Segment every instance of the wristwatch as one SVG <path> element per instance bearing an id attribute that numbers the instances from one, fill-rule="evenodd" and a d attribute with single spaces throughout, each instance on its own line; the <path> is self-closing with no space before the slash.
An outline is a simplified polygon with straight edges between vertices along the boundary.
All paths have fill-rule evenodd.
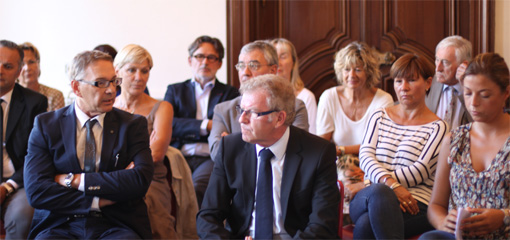
<path id="1" fill-rule="evenodd" d="M 72 186 L 72 182 L 74 178 L 74 174 L 73 173 L 69 173 L 64 179 L 64 183 L 67 188 L 71 188 Z"/>
<path id="2" fill-rule="evenodd" d="M 505 214 L 504 217 L 503 221 L 505 226 L 510 226 L 510 215 L 509 211 L 510 211 L 509 209 L 501 209 L 504 213 Z"/>

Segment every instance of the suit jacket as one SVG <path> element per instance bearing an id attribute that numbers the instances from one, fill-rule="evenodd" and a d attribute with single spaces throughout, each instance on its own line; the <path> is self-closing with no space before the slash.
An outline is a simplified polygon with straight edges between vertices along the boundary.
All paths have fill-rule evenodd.
<path id="1" fill-rule="evenodd" d="M 6 150 L 15 168 L 15 172 L 10 179 L 16 182 L 20 187 L 24 187 L 23 178 L 23 167 L 27 151 L 27 147 L 30 133 L 32 129 L 35 117 L 41 113 L 46 112 L 48 105 L 48 101 L 45 96 L 29 89 L 23 87 L 16 83 L 13 90 L 9 107 L 8 117 L 5 134 L 5 144 Z"/>
<path id="2" fill-rule="evenodd" d="M 426 105 L 432 112 L 436 113 L 438 108 L 443 91 L 443 88 L 444 84 L 437 82 L 435 78 L 434 78 L 428 95 L 427 96 L 425 100 Z M 460 122 L 459 120 L 460 125 L 463 125 L 472 122 L 472 118 L 469 113 L 466 109 L 464 100 L 463 95 L 459 95 L 458 97 L 461 103 L 461 106 L 459 114 Z M 453 130 L 450 125 L 450 130 Z"/>
<path id="3" fill-rule="evenodd" d="M 241 99 L 241 95 L 235 99 L 218 104 L 214 109 L 213 123 L 211 131 L 208 139 L 210 154 L 213 161 L 218 151 L 218 146 L 223 132 L 226 132 L 230 134 L 233 133 L 241 132 L 241 129 L 239 121 L 239 115 L 236 109 L 236 105 L 240 105 Z M 294 121 L 292 125 L 305 130 L 308 131 L 309 127 L 308 118 L 308 112 L 305 105 L 303 101 L 297 98 L 295 104 L 295 109 L 296 113 Z"/>
<path id="4" fill-rule="evenodd" d="M 298 128 L 291 126 L 289 140 L 286 152 L 281 185 L 281 202 L 284 227 L 287 233 L 294 238 L 307 239 L 337 239 L 339 193 L 336 181 L 337 177 L 335 164 L 336 154 L 334 145 L 327 141 Z M 221 139 L 214 167 L 202 205 L 197 217 L 197 231 L 201 239 L 220 239 L 234 238 L 241 239 L 248 235 L 255 198 L 257 162 L 255 145 L 243 141 L 240 133 L 235 133 Z M 227 226 L 223 224 L 225 218 Z"/>
<path id="5" fill-rule="evenodd" d="M 103 130 L 103 143 L 101 153 L 101 160 L 98 171 L 94 173 L 85 173 L 85 188 L 84 192 L 62 186 L 54 181 L 55 174 L 81 173 L 82 169 L 76 154 L 76 130 L 77 118 L 75 114 L 74 103 L 59 110 L 39 115 L 35 120 L 34 127 L 30 136 L 25 165 L 25 184 L 28 201 L 35 209 L 29 239 L 36 237 L 39 232 L 45 229 L 53 228 L 67 221 L 68 217 L 77 214 L 87 214 L 90 210 L 92 200 L 94 196 L 111 200 L 117 203 L 101 208 L 104 217 L 120 226 L 131 228 L 143 238 L 152 238 L 151 230 L 147 213 L 147 209 L 143 199 L 151 182 L 154 170 L 149 143 L 149 139 L 146 120 L 143 116 L 133 115 L 115 108 L 105 115 Z M 125 169 L 130 162 L 134 162 L 135 167 L 129 170 Z"/>
<path id="6" fill-rule="evenodd" d="M 196 115 L 197 107 L 195 95 L 195 88 L 190 79 L 183 81 L 185 82 L 168 85 L 164 100 L 165 100 L 171 103 L 174 109 L 174 116 L 172 128 L 173 128 L 171 145 L 176 148 L 180 149 L 184 144 L 188 143 L 203 142 L 207 143 L 207 136 L 200 136 L 200 126 L 203 120 L 197 120 Z M 211 91 L 208 106 L 208 119 L 213 119 L 213 111 L 216 104 L 232 99 L 240 95 L 235 87 L 221 83 L 216 78 L 214 86 Z"/>

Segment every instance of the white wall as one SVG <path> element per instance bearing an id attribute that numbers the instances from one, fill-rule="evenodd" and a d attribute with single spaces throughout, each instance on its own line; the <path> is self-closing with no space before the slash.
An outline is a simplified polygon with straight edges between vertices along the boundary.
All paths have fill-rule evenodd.
<path id="1" fill-rule="evenodd" d="M 41 56 L 41 72 L 40 82 L 63 91 L 65 96 L 71 91 L 65 72 L 65 65 L 79 52 L 92 49 L 97 45 L 107 43 L 119 50 L 124 46 L 131 43 L 139 44 L 147 49 L 153 57 L 154 64 L 148 84 L 151 96 L 158 98 L 163 98 L 168 84 L 182 81 L 191 77 L 191 71 L 187 61 L 188 54 L 187 49 L 190 43 L 197 37 L 201 35 L 208 35 L 219 38 L 226 46 L 226 0 L 220 0 L 71 0 L 0 0 L 0 39 L 5 39 L 20 43 L 27 41 L 31 42 L 39 49 Z M 223 65 L 216 75 L 220 81 L 226 82 L 226 69 Z"/>

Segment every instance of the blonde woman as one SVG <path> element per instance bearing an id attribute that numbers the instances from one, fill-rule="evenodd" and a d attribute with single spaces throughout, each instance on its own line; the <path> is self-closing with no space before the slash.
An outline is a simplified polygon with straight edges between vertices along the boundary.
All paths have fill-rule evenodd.
<path id="1" fill-rule="evenodd" d="M 282 77 L 290 81 L 294 88 L 295 92 L 296 98 L 302 100 L 305 104 L 306 109 L 308 114 L 309 132 L 315 134 L 316 128 L 317 102 L 315 96 L 309 89 L 305 88 L 302 80 L 299 73 L 299 64 L 298 59 L 297 52 L 293 44 L 289 40 L 282 38 L 278 38 L 271 40 L 271 42 L 277 50 L 278 58 L 278 68 L 277 75 Z"/>
<path id="2" fill-rule="evenodd" d="M 114 107 L 124 110 L 133 114 L 138 114 L 146 117 L 148 121 L 148 129 L 150 136 L 150 146 L 155 169 L 152 183 L 147 193 L 145 201 L 147 205 L 149 218 L 150 219 L 153 237 L 157 239 L 175 239 L 176 235 L 174 227 L 175 223 L 175 219 L 171 214 L 171 198 L 169 185 L 166 178 L 167 170 L 163 162 L 171 139 L 172 131 L 173 109 L 172 105 L 165 101 L 159 101 L 144 93 L 153 63 L 152 58 L 148 51 L 140 46 L 131 44 L 124 47 L 115 57 L 114 64 L 117 76 L 123 79 L 121 86 L 122 90 L 121 94 L 116 98 Z"/>

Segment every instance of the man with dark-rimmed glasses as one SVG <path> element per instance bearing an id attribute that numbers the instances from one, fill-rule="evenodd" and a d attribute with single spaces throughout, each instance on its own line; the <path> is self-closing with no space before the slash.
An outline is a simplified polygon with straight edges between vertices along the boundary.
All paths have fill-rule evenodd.
<path id="1" fill-rule="evenodd" d="M 213 110 L 216 104 L 235 98 L 239 95 L 238 90 L 234 87 L 220 83 L 216 77 L 216 73 L 222 65 L 222 60 L 224 56 L 224 49 L 222 44 L 219 39 L 206 36 L 200 36 L 189 46 L 188 50 L 189 54 L 188 61 L 193 74 L 192 78 L 180 83 L 170 84 L 167 89 L 165 96 L 165 100 L 171 103 L 174 109 L 174 117 L 172 125 L 172 140 L 170 145 L 180 150 L 185 157 L 192 172 L 192 177 L 198 204 L 200 207 L 209 179 L 214 164 L 210 158 L 209 147 L 207 141 L 212 125 Z"/>
<path id="2" fill-rule="evenodd" d="M 36 119 L 30 136 L 25 164 L 24 182 L 29 202 L 35 209 L 29 239 L 148 239 L 152 237 L 146 206 L 143 198 L 151 182 L 154 170 L 149 143 L 146 117 L 131 114 L 113 107 L 116 95 L 116 87 L 123 81 L 116 76 L 112 57 L 100 51 L 85 51 L 75 57 L 68 71 L 71 87 L 77 98 L 73 104 L 53 112 L 39 115 Z"/>

